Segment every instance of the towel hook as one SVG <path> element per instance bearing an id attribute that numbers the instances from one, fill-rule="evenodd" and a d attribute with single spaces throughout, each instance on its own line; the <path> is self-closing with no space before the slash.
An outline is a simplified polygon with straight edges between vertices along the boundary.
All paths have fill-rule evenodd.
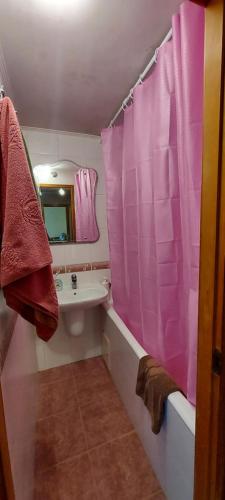
<path id="1" fill-rule="evenodd" d="M 0 88 L 0 99 L 3 99 L 5 97 L 5 93 L 3 85 L 1 85 Z"/>

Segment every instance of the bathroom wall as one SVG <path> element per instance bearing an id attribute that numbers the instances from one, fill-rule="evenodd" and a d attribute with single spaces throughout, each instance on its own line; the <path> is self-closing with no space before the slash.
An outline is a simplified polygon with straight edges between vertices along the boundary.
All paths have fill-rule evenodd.
<path id="1" fill-rule="evenodd" d="M 35 338 L 34 327 L 28 323 L 6 306 L 0 289 L 0 365 L 2 369 L 0 378 L 4 410 L 13 480 L 16 496 L 16 500 L 31 500 L 33 489 L 35 427 L 36 419 L 36 404 L 38 396 L 37 387 L 37 361 L 35 345 Z"/>
<path id="2" fill-rule="evenodd" d="M 65 320 L 64 313 L 60 314 L 59 323 L 57 330 L 51 339 L 46 343 L 40 339 L 36 338 L 36 346 L 39 370 L 43 370 L 67 364 L 84 359 L 97 356 L 102 353 L 102 311 L 100 307 L 85 310 L 84 329 L 82 334 L 78 336 L 73 336 L 69 334 L 65 325 Z M 82 287 L 86 285 L 92 286 L 93 282 L 100 283 L 106 278 L 110 278 L 110 269 L 92 270 L 91 271 L 77 272 L 78 287 Z M 71 289 L 71 274 L 67 273 L 58 275 L 63 281 L 64 289 Z"/>
<path id="3" fill-rule="evenodd" d="M 100 239 L 95 243 L 57 245 L 51 246 L 53 258 L 53 263 L 55 266 L 95 262 L 108 261 L 109 257 L 108 240 L 106 213 L 106 205 L 104 184 L 102 151 L 100 141 L 100 137 L 81 134 L 77 134 L 41 129 L 23 127 L 22 129 L 26 141 L 33 166 L 45 163 L 51 163 L 61 159 L 67 159 L 75 161 L 85 167 L 92 167 L 97 171 L 98 175 L 96 202 L 97 219 L 100 232 Z"/>
<path id="4" fill-rule="evenodd" d="M 100 232 L 100 239 L 95 243 L 55 245 L 51 246 L 54 267 L 60 267 L 62 272 L 60 276 L 70 288 L 70 270 L 78 273 L 78 286 L 82 283 L 91 283 L 102 280 L 109 275 L 108 263 L 109 255 L 106 213 L 106 206 L 103 171 L 103 163 L 100 137 L 56 131 L 23 127 L 23 133 L 27 144 L 33 167 L 38 164 L 51 163 L 61 159 L 73 160 L 85 167 L 92 167 L 97 171 L 98 175 L 96 202 L 97 219 Z M 36 343 L 39 371 L 101 354 L 101 335 L 100 308 L 87 310 L 85 316 L 85 329 L 81 337 L 71 337 L 66 330 L 62 314 L 60 317 L 58 329 L 51 340 L 46 344 L 41 339 L 36 339 Z M 57 179 L 57 183 L 71 183 L 71 178 L 63 176 L 63 171 Z M 84 267 L 85 271 L 79 273 Z"/>

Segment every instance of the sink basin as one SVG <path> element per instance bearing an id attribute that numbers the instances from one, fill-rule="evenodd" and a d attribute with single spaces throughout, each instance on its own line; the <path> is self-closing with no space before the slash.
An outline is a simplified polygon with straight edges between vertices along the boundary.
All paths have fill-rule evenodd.
<path id="1" fill-rule="evenodd" d="M 97 284 L 93 286 L 87 286 L 83 288 L 79 288 L 74 290 L 73 289 L 67 290 L 69 289 L 64 289 L 60 291 L 57 291 L 57 295 L 60 309 L 62 311 L 77 310 L 81 310 L 91 308 L 100 304 L 106 300 L 108 295 L 108 291 L 102 284 Z"/>

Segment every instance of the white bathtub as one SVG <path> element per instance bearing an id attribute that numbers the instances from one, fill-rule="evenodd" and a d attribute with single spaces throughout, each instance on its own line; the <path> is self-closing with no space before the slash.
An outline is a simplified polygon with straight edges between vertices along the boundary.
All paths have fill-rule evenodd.
<path id="1" fill-rule="evenodd" d="M 168 500 L 193 500 L 194 470 L 195 417 L 195 409 L 185 398 L 181 393 L 177 392 L 169 396 L 166 408 L 165 419 L 159 435 L 154 435 L 151 430 L 151 419 L 148 412 L 141 399 L 135 393 L 136 382 L 139 359 L 148 353 L 140 346 L 111 305 L 104 304 L 103 348 L 105 358 L 115 384 L 118 390 L 132 422 L 138 434 Z"/>

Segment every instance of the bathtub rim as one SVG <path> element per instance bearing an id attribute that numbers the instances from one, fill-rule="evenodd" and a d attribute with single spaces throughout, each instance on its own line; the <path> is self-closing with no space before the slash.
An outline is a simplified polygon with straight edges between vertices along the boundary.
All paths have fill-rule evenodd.
<path id="1" fill-rule="evenodd" d="M 189 402 L 181 392 L 178 391 L 173 393 L 168 396 L 168 400 L 192 434 L 195 435 L 195 430 L 196 410 L 194 406 Z M 106 302 L 102 305 L 107 314 L 117 327 L 139 359 L 148 354 L 140 345 L 123 321 L 115 310 L 112 303 Z"/>

